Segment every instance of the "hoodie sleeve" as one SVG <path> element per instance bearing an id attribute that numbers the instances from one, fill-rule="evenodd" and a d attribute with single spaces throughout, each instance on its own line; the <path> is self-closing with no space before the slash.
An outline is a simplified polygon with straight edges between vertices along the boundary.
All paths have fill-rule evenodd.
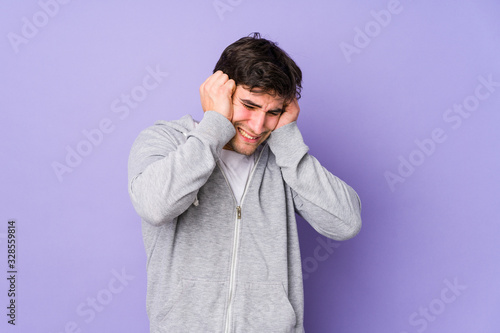
<path id="1" fill-rule="evenodd" d="M 295 121 L 272 132 L 268 142 L 270 149 L 276 157 L 276 162 L 281 169 L 284 180 L 291 188 L 294 196 L 294 202 L 297 213 L 310 223 L 316 231 L 329 238 L 336 240 L 344 240 L 354 237 L 359 231 L 361 227 L 361 204 L 357 193 L 347 184 L 324 168 L 315 157 L 307 153 L 309 149 L 305 144 Z"/>
<path id="2" fill-rule="evenodd" d="M 223 147 L 235 134 L 235 130 L 232 124 L 225 117 L 214 111 L 206 111 L 202 120 L 194 130 L 185 134 L 181 139 L 173 132 L 177 130 L 164 125 L 156 125 L 149 128 L 140 133 L 133 145 L 130 153 L 128 165 L 128 189 L 131 200 L 136 211 L 143 220 L 153 225 L 160 225 L 172 220 L 184 212 L 195 200 L 199 189 L 205 184 L 215 167 L 219 154 Z"/>

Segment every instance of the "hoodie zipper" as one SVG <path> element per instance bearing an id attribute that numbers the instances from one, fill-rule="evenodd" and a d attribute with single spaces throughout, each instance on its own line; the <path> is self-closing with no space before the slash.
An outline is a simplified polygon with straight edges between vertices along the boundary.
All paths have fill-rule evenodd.
<path id="1" fill-rule="evenodd" d="M 229 288 L 229 293 L 227 301 L 228 306 L 227 307 L 226 315 L 225 328 L 224 332 L 229 333 L 230 329 L 232 310 L 232 304 L 235 288 L 236 269 L 237 259 L 237 250 L 239 246 L 239 239 L 241 219 L 241 209 L 245 196 L 248 186 L 251 180 L 265 148 L 265 145 L 261 151 L 257 160 L 254 165 L 248 178 L 245 185 L 241 200 L 240 205 L 237 205 L 237 201 L 233 191 L 225 174 L 222 168 L 218 165 L 233 196 L 233 199 L 236 206 L 236 217 L 234 230 L 232 254 L 230 275 Z"/>
<path id="2" fill-rule="evenodd" d="M 229 288 L 228 302 L 225 328 L 225 332 L 230 332 L 230 326 L 232 310 L 232 302 L 234 290 L 234 283 L 236 272 L 237 255 L 237 251 L 239 244 L 239 236 L 241 216 L 241 206 L 236 206 L 237 214 L 235 225 L 235 234 L 233 240 L 233 245 L 231 266 Z"/>

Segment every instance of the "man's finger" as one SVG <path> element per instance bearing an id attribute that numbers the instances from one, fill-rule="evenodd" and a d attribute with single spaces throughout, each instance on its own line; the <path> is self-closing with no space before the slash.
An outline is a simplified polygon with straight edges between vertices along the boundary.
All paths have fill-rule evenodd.
<path id="1" fill-rule="evenodd" d="M 218 80 L 218 78 L 222 76 L 223 74 L 223 72 L 219 70 L 217 71 L 211 75 L 203 82 L 201 86 L 204 87 L 208 87 L 212 86 L 212 84 Z"/>
<path id="2" fill-rule="evenodd" d="M 228 79 L 228 81 L 224 84 L 230 91 L 230 92 L 231 97 L 234 93 L 236 89 L 236 84 L 234 80 L 230 79 Z"/>
<path id="3" fill-rule="evenodd" d="M 211 81 L 213 80 L 220 75 L 221 71 L 218 71 L 214 73 L 208 77 L 207 78 L 203 83 L 203 85 L 205 85 Z"/>
<path id="4" fill-rule="evenodd" d="M 219 74 L 214 80 L 214 85 L 215 87 L 219 87 L 227 83 L 229 79 L 228 75 L 224 73 L 220 72 L 220 76 Z"/>

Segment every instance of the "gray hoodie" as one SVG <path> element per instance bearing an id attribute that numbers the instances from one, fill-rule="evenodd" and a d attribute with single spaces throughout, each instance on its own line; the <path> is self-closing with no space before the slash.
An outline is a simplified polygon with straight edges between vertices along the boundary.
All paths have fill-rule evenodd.
<path id="1" fill-rule="evenodd" d="M 147 255 L 147 309 L 152 332 L 239 332 L 303 332 L 303 292 L 301 262 L 295 213 L 303 217 L 322 235 L 337 240 L 345 240 L 357 234 L 361 226 L 361 204 L 355 191 L 344 182 L 327 171 L 308 151 L 295 121 L 273 131 L 264 146 L 247 182 L 241 204 L 237 206 L 236 201 L 218 161 L 221 149 L 236 134 L 234 125 L 223 116 L 213 111 L 207 111 L 196 128 L 190 115 L 170 122 L 161 121 L 141 132 L 132 147 L 129 160 L 129 192 L 133 205 L 142 219 L 143 238 Z"/>

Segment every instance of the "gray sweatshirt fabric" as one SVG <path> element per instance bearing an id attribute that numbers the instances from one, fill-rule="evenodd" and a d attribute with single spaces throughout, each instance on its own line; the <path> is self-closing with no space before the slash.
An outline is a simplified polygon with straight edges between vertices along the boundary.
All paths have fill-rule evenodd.
<path id="1" fill-rule="evenodd" d="M 336 240 L 350 239 L 359 232 L 361 225 L 359 197 L 352 188 L 326 170 L 308 151 L 296 123 L 290 123 L 274 131 L 266 141 L 247 183 L 241 204 L 238 206 L 218 162 L 219 151 L 236 133 L 233 124 L 223 116 L 213 111 L 207 111 L 196 128 L 190 115 L 171 122 L 161 121 L 141 132 L 132 147 L 129 160 L 129 193 L 135 209 L 142 220 L 143 238 L 147 255 L 147 311 L 150 321 L 150 331 L 155 333 L 200 332 L 303 332 L 303 289 L 301 263 L 295 213 L 303 217 L 320 234 Z"/>

